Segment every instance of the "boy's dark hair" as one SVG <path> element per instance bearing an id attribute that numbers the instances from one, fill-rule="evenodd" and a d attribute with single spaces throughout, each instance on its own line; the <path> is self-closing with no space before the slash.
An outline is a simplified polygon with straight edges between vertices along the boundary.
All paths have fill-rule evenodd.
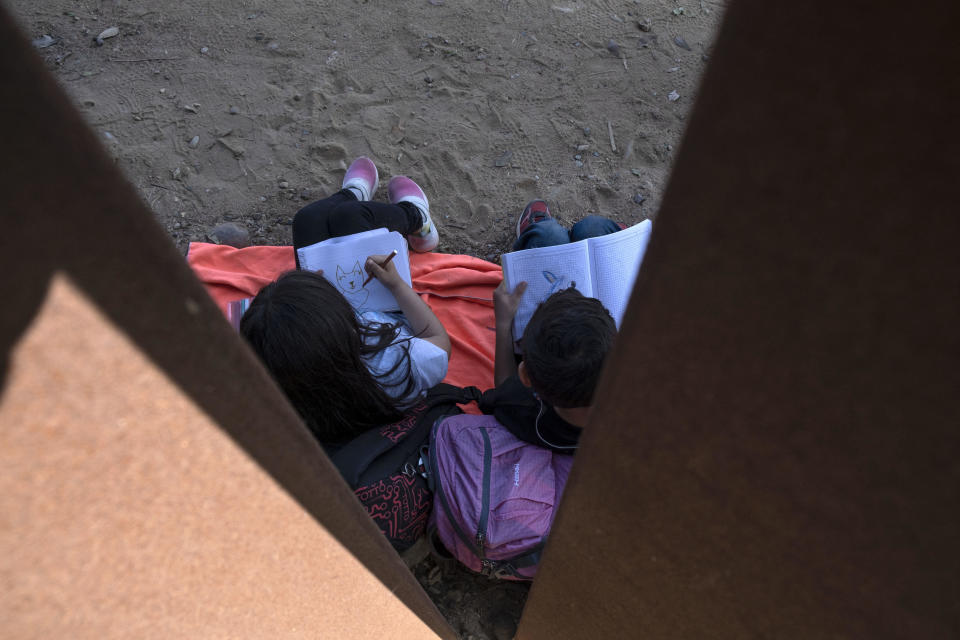
<path id="1" fill-rule="evenodd" d="M 544 401 L 555 407 L 570 408 L 590 406 L 605 359 L 617 335 L 617 329 L 613 318 L 598 300 L 586 297 L 573 287 L 553 294 L 538 306 L 525 329 L 521 344 L 523 362 L 533 388 Z"/>
<path id="2" fill-rule="evenodd" d="M 394 399 L 386 393 L 360 357 L 381 351 L 392 343 L 399 331 L 398 325 L 360 323 L 352 307 L 342 294 L 320 274 L 306 271 L 290 271 L 261 290 L 241 319 L 240 330 L 316 437 L 323 443 L 338 443 L 349 439 L 369 429 L 397 421 L 403 416 Z M 390 377 L 400 365 L 406 365 L 408 382 L 404 395 L 411 390 L 409 350 L 392 370 L 382 375 Z"/>

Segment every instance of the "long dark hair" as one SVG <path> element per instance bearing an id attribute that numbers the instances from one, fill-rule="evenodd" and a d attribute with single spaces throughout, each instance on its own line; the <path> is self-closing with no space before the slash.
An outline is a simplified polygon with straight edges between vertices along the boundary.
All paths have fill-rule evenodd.
<path id="1" fill-rule="evenodd" d="M 379 380 L 394 376 L 401 365 L 405 367 L 403 378 L 407 381 L 401 398 L 412 390 L 408 344 L 403 344 L 403 355 L 390 370 L 375 378 L 361 357 L 382 351 L 395 340 L 400 330 L 398 324 L 360 323 L 354 310 L 341 293 L 321 275 L 306 271 L 290 271 L 262 289 L 241 319 L 240 330 L 316 437 L 323 443 L 342 442 L 371 428 L 398 421 L 403 415 L 397 401 L 385 392 Z"/>

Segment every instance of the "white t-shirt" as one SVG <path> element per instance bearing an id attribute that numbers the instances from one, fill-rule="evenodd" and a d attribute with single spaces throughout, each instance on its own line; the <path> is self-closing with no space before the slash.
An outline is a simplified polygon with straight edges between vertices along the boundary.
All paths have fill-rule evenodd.
<path id="1" fill-rule="evenodd" d="M 414 337 L 403 315 L 371 311 L 366 311 L 358 314 L 359 321 L 366 325 L 371 323 L 394 324 L 399 322 L 400 332 L 391 345 L 379 352 L 362 357 L 368 368 L 381 384 L 385 392 L 391 397 L 399 401 L 401 408 L 413 405 L 431 388 L 442 381 L 446 375 L 448 366 L 448 355 L 443 349 L 423 339 Z M 385 378 L 377 377 L 391 370 L 404 355 L 404 347 L 409 348 L 410 362 L 410 376 L 414 383 L 410 392 L 404 396 L 403 391 L 407 384 L 406 365 L 401 363 L 394 372 Z"/>

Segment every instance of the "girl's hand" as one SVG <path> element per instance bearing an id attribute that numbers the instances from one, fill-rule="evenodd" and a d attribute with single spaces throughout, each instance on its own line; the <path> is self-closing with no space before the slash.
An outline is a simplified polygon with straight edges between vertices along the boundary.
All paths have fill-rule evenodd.
<path id="1" fill-rule="evenodd" d="M 372 275 L 379 281 L 389 290 L 393 290 L 399 286 L 405 284 L 397 270 L 393 260 L 392 260 L 384 267 L 380 266 L 386 261 L 388 255 L 372 255 L 367 258 L 365 265 L 365 269 L 368 274 Z"/>
<path id="2" fill-rule="evenodd" d="M 445 351 L 449 358 L 451 351 L 451 344 L 447 333 L 442 324 L 430 308 L 420 297 L 400 276 L 393 260 L 382 267 L 388 255 L 371 255 L 366 260 L 365 267 L 368 273 L 379 280 L 393 295 L 414 336 L 431 343 Z"/>

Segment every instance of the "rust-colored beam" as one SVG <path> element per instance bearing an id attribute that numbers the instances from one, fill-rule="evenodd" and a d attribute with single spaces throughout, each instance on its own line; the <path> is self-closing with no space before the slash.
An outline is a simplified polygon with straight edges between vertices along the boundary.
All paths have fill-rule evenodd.
<path id="1" fill-rule="evenodd" d="M 266 373 L 221 316 L 159 225 L 102 149 L 5 11 L 0 7 L 0 217 L 2 221 L 0 347 L 4 393 L 0 403 L 0 478 L 2 514 L 0 575 L 6 592 L 0 607 L 5 632 L 17 637 L 208 636 L 274 637 L 292 635 L 338 637 L 454 637 L 453 632 L 373 524 Z"/>
<path id="2" fill-rule="evenodd" d="M 960 59 L 955 33 L 959 9 L 951 2 L 786 3 L 734 0 L 726 17 L 669 185 L 625 322 L 520 627 L 519 638 L 951 638 L 960 633 L 960 466 L 958 395 L 960 292 L 957 113 Z"/>

